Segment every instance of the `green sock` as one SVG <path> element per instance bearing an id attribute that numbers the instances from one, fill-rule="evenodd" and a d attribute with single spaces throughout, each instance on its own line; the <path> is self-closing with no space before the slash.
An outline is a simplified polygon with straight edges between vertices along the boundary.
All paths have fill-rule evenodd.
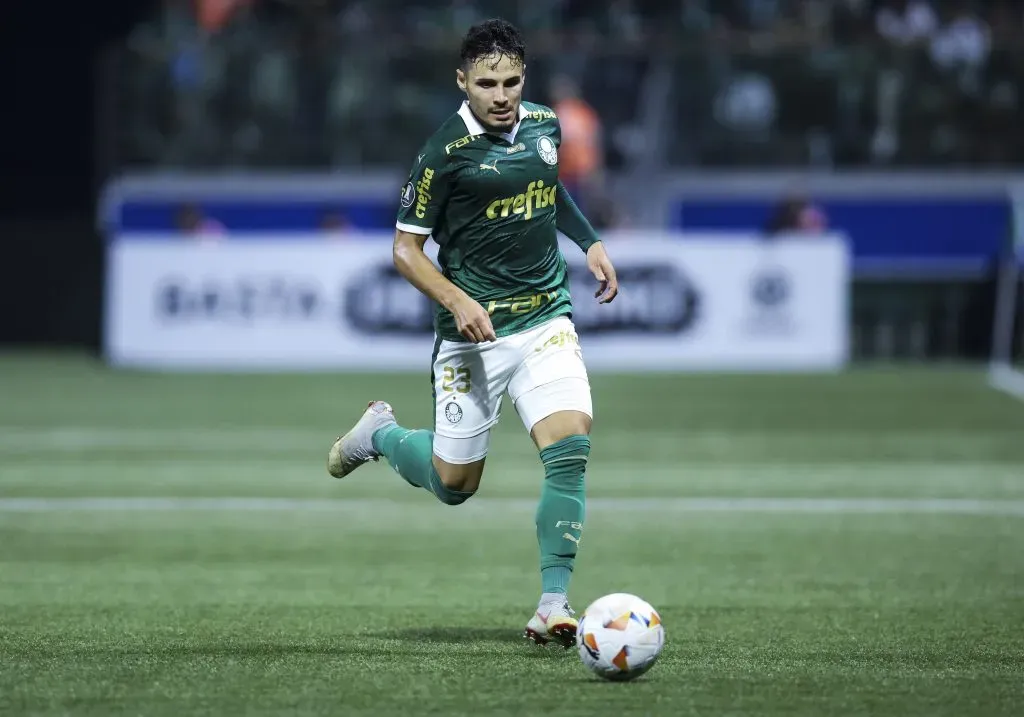
<path id="1" fill-rule="evenodd" d="M 393 469 L 411 485 L 427 490 L 433 494 L 443 503 L 450 505 L 458 505 L 466 501 L 474 493 L 453 490 L 445 486 L 433 465 L 432 454 L 433 432 L 426 430 L 411 430 L 394 425 L 377 430 L 372 437 L 373 448 L 386 458 Z"/>
<path id="2" fill-rule="evenodd" d="M 585 492 L 584 477 L 590 450 L 590 441 L 587 435 L 573 435 L 559 441 L 539 452 L 545 468 L 545 479 L 536 515 L 537 537 L 540 550 L 540 564 L 543 593 L 567 593 L 569 583 L 582 533 L 585 510 Z"/>

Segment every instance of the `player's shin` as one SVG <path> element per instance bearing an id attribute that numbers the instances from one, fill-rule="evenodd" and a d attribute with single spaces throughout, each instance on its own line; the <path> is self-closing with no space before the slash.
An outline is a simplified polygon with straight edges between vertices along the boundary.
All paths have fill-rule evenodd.
<path id="1" fill-rule="evenodd" d="M 566 594 L 582 534 L 585 515 L 585 472 L 590 450 L 590 441 L 587 435 L 573 435 L 556 442 L 539 452 L 545 468 L 545 479 L 536 516 L 537 537 L 539 542 L 542 591 L 544 595 Z"/>
<path id="2" fill-rule="evenodd" d="M 385 457 L 393 469 L 411 485 L 427 490 L 433 494 L 442 502 L 449 505 L 458 505 L 466 501 L 473 493 L 449 489 L 442 481 L 433 464 L 433 432 L 426 430 L 409 430 L 396 425 L 391 425 L 376 432 L 373 437 L 373 448 Z"/>

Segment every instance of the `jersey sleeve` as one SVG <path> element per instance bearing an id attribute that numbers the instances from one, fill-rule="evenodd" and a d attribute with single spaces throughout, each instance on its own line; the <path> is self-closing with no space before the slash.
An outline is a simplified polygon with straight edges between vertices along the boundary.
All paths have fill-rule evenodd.
<path id="1" fill-rule="evenodd" d="M 560 148 L 561 145 L 562 135 L 560 120 L 554 115 L 552 120 L 554 128 L 550 135 L 556 146 L 556 148 Z"/>
<path id="2" fill-rule="evenodd" d="M 402 188 L 396 226 L 399 230 L 415 234 L 430 235 L 438 224 L 442 215 L 450 193 L 450 174 L 447 164 L 447 155 L 428 146 L 421 151 L 408 176 L 407 182 Z"/>

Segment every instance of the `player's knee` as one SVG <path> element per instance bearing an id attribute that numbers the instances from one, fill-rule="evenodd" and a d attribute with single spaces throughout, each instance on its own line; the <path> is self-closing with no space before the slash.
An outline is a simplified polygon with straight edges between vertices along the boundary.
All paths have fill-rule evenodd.
<path id="1" fill-rule="evenodd" d="M 592 417 L 579 411 L 567 411 L 571 416 L 567 426 L 567 433 L 563 438 L 573 435 L 589 435 L 592 428 Z"/>
<path id="2" fill-rule="evenodd" d="M 464 502 L 477 491 L 483 473 L 483 459 L 469 464 L 456 464 L 448 463 L 435 456 L 434 463 L 440 481 L 444 487 L 451 495 L 444 502 L 451 505 L 458 505 Z"/>
<path id="3" fill-rule="evenodd" d="M 462 491 L 455 489 L 447 489 L 438 496 L 441 502 L 447 505 L 454 506 L 461 505 L 474 496 L 476 492 Z"/>
<path id="4" fill-rule="evenodd" d="M 588 414 L 574 410 L 554 412 L 537 423 L 530 432 L 536 444 L 541 448 L 560 442 L 572 436 L 589 436 L 592 426 L 592 419 Z"/>
<path id="5" fill-rule="evenodd" d="M 475 493 L 477 486 L 469 477 L 463 474 L 456 473 L 447 475 L 439 474 L 443 486 L 451 495 L 450 499 L 444 501 L 450 505 L 458 505 L 464 502 Z"/>

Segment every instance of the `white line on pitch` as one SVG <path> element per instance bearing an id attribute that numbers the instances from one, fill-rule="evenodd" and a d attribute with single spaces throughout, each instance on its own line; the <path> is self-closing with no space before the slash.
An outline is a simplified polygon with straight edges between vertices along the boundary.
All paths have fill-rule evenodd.
<path id="1" fill-rule="evenodd" d="M 119 450 L 127 450 L 209 454 L 241 452 L 269 455 L 326 451 L 339 429 L 322 431 L 271 427 L 145 429 L 126 427 L 91 428 L 68 426 L 44 428 L 26 428 L 0 425 L 0 454 L 23 455 Z M 807 440 L 807 431 L 803 429 L 784 431 L 719 431 L 653 430 L 631 431 L 626 428 L 600 439 L 626 445 L 641 438 L 648 445 L 679 447 L 680 445 L 730 456 L 739 444 L 774 447 L 786 441 L 804 445 Z M 873 429 L 860 431 L 838 430 L 816 435 L 815 441 L 819 444 L 846 446 L 850 445 L 893 446 L 905 451 L 931 447 L 937 441 L 954 441 L 961 446 L 990 445 L 993 441 L 1016 440 L 1019 436 L 1014 428 L 974 431 L 963 429 L 890 431 L 881 434 Z"/>
<path id="2" fill-rule="evenodd" d="M 614 498 L 592 498 L 587 501 L 587 510 L 659 513 L 678 512 L 843 514 L 954 514 L 1024 516 L 1024 500 L 800 498 L 724 498 L 664 498 L 660 499 Z M 355 513 L 422 509 L 419 504 L 378 499 L 360 499 L 339 501 L 278 498 L 181 498 L 159 497 L 146 498 L 108 497 L 104 498 L 0 498 L 0 512 L 61 512 L 66 511 L 161 512 L 206 511 L 241 512 L 336 512 Z M 479 498 L 466 504 L 461 511 L 494 510 L 535 510 L 537 502 L 527 499 Z"/>

